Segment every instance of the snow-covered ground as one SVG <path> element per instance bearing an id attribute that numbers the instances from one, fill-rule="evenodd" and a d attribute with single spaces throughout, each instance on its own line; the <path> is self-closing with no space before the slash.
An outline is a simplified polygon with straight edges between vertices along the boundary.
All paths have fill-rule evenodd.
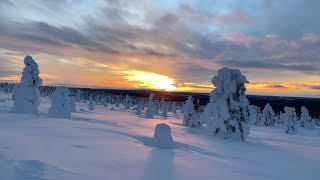
<path id="1" fill-rule="evenodd" d="M 226 140 L 208 136 L 204 130 L 194 129 L 183 127 L 181 114 L 175 117 L 170 113 L 167 119 L 157 116 L 153 119 L 143 118 L 144 114 L 137 116 L 133 110 L 126 110 L 122 107 L 110 111 L 111 106 L 105 107 L 97 104 L 94 111 L 88 111 L 88 104 L 78 103 L 77 109 L 86 109 L 72 114 L 72 119 L 58 119 L 46 117 L 50 103 L 49 98 L 40 98 L 40 116 L 11 113 L 13 102 L 10 94 L 0 94 L 0 180 L 20 179 L 25 180 L 53 179 L 64 180 L 80 180 L 84 179 L 107 180 L 166 180 L 177 179 L 181 180 L 210 179 L 247 179 L 312 180 L 320 179 L 320 131 L 318 126 L 315 130 L 305 130 L 300 128 L 296 135 L 289 135 L 284 133 L 284 127 L 279 126 L 273 127 L 265 127 L 253 126 L 246 142 Z M 171 126 L 175 149 L 159 149 L 153 146 L 153 135 L 155 126 L 159 123 L 165 123 Z"/>

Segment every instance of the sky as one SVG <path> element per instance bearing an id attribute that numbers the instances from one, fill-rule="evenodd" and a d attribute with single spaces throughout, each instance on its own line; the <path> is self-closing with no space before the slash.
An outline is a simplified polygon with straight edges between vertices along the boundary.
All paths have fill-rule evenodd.
<path id="1" fill-rule="evenodd" d="M 138 89 L 151 89 L 173 91 L 209 92 L 214 89 L 211 80 L 220 68 L 226 67 L 240 69 L 250 83 L 246 85 L 248 94 L 292 96 L 320 97 L 320 22 L 318 16 L 320 1 L 316 0 L 200 0 L 163 0 L 159 1 L 145 0 L 35 0 L 0 0 L 0 81 L 19 81 L 23 67 L 23 58 L 27 55 L 31 55 L 39 65 L 41 77 L 47 85 L 62 85 L 88 87 Z"/>

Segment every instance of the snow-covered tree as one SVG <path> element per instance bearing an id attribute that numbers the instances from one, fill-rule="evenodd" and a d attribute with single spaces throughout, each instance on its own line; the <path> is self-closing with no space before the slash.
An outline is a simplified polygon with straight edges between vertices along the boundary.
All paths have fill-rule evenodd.
<path id="1" fill-rule="evenodd" d="M 168 115 L 168 106 L 166 102 L 163 102 L 162 107 L 163 112 L 162 113 L 162 117 L 167 117 Z"/>
<path id="2" fill-rule="evenodd" d="M 131 102 L 129 95 L 126 95 L 126 97 L 124 103 L 125 109 L 130 109 L 130 100 Z"/>
<path id="3" fill-rule="evenodd" d="M 273 126 L 275 124 L 276 118 L 274 110 L 272 108 L 268 102 L 265 106 L 265 107 L 262 112 L 261 122 L 260 120 L 259 125 L 269 126 Z"/>
<path id="4" fill-rule="evenodd" d="M 149 101 L 147 107 L 146 114 L 146 118 L 151 119 L 153 118 L 153 114 L 154 104 L 153 99 L 155 95 L 153 94 L 155 93 L 151 93 L 149 97 Z"/>
<path id="5" fill-rule="evenodd" d="M 306 128 L 307 129 L 314 129 L 316 125 L 313 119 L 310 117 L 308 109 L 304 106 L 302 106 L 301 109 L 301 116 L 300 120 L 301 126 Z"/>
<path id="6" fill-rule="evenodd" d="M 210 93 L 210 102 L 207 106 L 206 114 L 207 128 L 210 134 L 223 138 L 231 138 L 245 140 L 250 133 L 248 124 L 249 118 L 249 103 L 245 93 L 246 92 L 245 83 L 247 83 L 246 77 L 241 74 L 240 70 L 234 69 L 223 68 L 218 71 L 218 75 L 213 77 L 212 81 L 211 81 L 216 88 Z"/>
<path id="7" fill-rule="evenodd" d="M 284 117 L 283 121 L 285 122 L 286 127 L 285 132 L 288 134 L 295 134 L 297 131 L 297 116 L 295 110 L 295 108 L 291 107 L 287 107 L 287 105 L 284 109 L 285 113 L 283 115 L 283 119 Z"/>
<path id="8" fill-rule="evenodd" d="M 75 101 L 76 100 L 78 102 L 82 101 L 81 100 L 81 91 L 79 88 L 76 93 Z"/>
<path id="9" fill-rule="evenodd" d="M 75 99 L 74 97 L 69 97 L 70 104 L 70 108 L 71 112 L 77 112 L 76 108 L 76 104 Z"/>
<path id="10" fill-rule="evenodd" d="M 31 56 L 26 56 L 24 59 L 25 68 L 24 68 L 22 73 L 21 82 L 14 87 L 13 91 L 13 95 L 14 103 L 13 112 L 18 113 L 27 113 L 38 114 L 39 99 L 40 93 L 38 88 L 42 84 L 42 80 L 39 77 L 39 70 L 38 65 Z"/>
<path id="11" fill-rule="evenodd" d="M 171 135 L 171 130 L 170 126 L 169 126 L 165 124 L 157 124 L 155 128 L 154 138 L 155 144 L 155 146 L 161 149 L 172 149 L 174 144 L 173 139 Z"/>
<path id="12" fill-rule="evenodd" d="M 172 104 L 171 111 L 173 114 L 177 114 L 177 111 L 176 113 L 177 109 L 176 104 L 174 101 Z"/>
<path id="13" fill-rule="evenodd" d="M 88 107 L 89 107 L 89 110 L 94 110 L 95 109 L 95 105 L 94 105 L 92 97 L 90 96 Z"/>
<path id="14" fill-rule="evenodd" d="M 198 112 L 194 111 L 192 114 L 191 118 L 189 122 L 189 125 L 188 126 L 192 128 L 202 128 L 203 126 L 200 120 L 200 114 Z"/>
<path id="15" fill-rule="evenodd" d="M 141 115 L 142 104 L 141 100 L 139 103 L 138 101 L 136 113 L 135 114 L 137 115 Z"/>
<path id="16" fill-rule="evenodd" d="M 252 105 L 249 105 L 249 115 L 250 113 L 249 118 L 249 122 L 252 126 L 252 124 L 257 124 L 258 121 L 260 121 L 260 108 L 256 106 Z"/>
<path id="17" fill-rule="evenodd" d="M 99 93 L 96 97 L 95 104 L 97 105 L 101 104 L 101 99 Z"/>
<path id="18" fill-rule="evenodd" d="M 102 100 L 102 105 L 103 103 L 104 107 L 108 107 L 108 98 L 106 97 L 105 96 Z"/>
<path id="19" fill-rule="evenodd" d="M 193 100 L 192 96 L 189 96 L 185 103 L 183 113 L 184 113 L 183 120 L 183 124 L 187 126 L 189 126 L 189 125 L 191 118 L 195 111 L 194 112 L 194 107 Z"/>
<path id="20" fill-rule="evenodd" d="M 70 103 L 68 96 L 70 93 L 70 91 L 64 86 L 58 86 L 52 95 L 51 98 L 51 106 L 49 109 L 49 111 L 47 117 L 54 118 L 60 118 L 69 119 L 71 118 L 71 114 Z"/>

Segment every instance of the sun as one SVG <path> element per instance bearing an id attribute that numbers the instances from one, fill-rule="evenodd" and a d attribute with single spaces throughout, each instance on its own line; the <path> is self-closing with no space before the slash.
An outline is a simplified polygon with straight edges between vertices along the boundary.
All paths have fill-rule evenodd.
<path id="1" fill-rule="evenodd" d="M 130 71 L 123 71 L 124 74 L 127 74 L 123 77 L 129 81 L 133 81 L 138 82 L 137 87 L 139 87 L 161 90 L 169 91 L 173 91 L 177 89 L 178 88 L 174 86 L 175 81 L 171 78 L 167 76 L 151 72 L 150 72 L 132 70 Z"/>

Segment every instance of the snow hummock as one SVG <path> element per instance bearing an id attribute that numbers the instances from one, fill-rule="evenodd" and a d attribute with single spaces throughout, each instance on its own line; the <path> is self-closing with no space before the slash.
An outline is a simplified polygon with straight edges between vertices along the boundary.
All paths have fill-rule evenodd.
<path id="1" fill-rule="evenodd" d="M 71 114 L 70 103 L 68 96 L 70 93 L 70 91 L 64 86 L 60 86 L 58 87 L 57 87 L 51 97 L 51 106 L 49 109 L 49 111 L 47 117 L 54 118 L 62 118 L 69 119 L 71 118 Z"/>
<path id="2" fill-rule="evenodd" d="M 14 87 L 13 92 L 12 98 L 14 99 L 14 105 L 13 112 L 18 113 L 27 113 L 38 114 L 39 99 L 40 93 L 38 88 L 42 83 L 42 79 L 39 78 L 39 70 L 38 65 L 31 56 L 26 56 L 24 59 L 25 68 L 24 68 L 22 73 L 21 82 Z"/>
<path id="3" fill-rule="evenodd" d="M 155 144 L 155 146 L 161 149 L 172 149 L 173 147 L 173 139 L 171 135 L 171 127 L 166 124 L 157 124 L 155 128 L 154 138 Z"/>
<path id="4" fill-rule="evenodd" d="M 211 82 L 216 87 L 210 94 L 210 103 L 207 105 L 205 121 L 207 122 L 207 128 L 210 134 L 223 138 L 229 138 L 245 140 L 249 133 L 249 103 L 245 93 L 246 89 L 244 84 L 247 83 L 246 77 L 241 74 L 240 70 L 234 69 L 223 68 L 218 71 L 218 75 L 214 76 Z"/>

